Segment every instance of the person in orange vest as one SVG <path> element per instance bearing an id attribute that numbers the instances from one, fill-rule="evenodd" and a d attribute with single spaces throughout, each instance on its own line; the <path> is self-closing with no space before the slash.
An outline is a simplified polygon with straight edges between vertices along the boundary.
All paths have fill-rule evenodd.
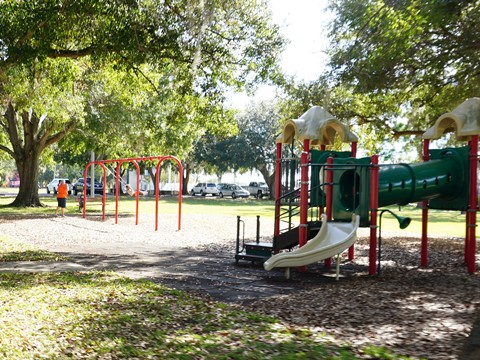
<path id="1" fill-rule="evenodd" d="M 60 180 L 59 183 L 57 191 L 57 203 L 58 203 L 55 215 L 58 216 L 59 209 L 60 211 L 61 209 L 61 216 L 64 217 L 64 213 L 66 206 L 68 194 L 68 189 L 67 184 L 63 181 L 65 180 Z"/>

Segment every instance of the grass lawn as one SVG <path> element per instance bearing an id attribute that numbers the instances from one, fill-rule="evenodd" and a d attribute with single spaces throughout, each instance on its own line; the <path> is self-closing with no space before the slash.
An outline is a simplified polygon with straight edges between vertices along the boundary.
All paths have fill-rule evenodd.
<path id="1" fill-rule="evenodd" d="M 4 236 L 5 235 L 0 234 L 0 262 L 23 261 L 66 261 L 67 259 L 63 257 L 53 253 L 47 251 L 41 250 L 36 249 L 29 245 L 21 243 L 17 241 Z"/>

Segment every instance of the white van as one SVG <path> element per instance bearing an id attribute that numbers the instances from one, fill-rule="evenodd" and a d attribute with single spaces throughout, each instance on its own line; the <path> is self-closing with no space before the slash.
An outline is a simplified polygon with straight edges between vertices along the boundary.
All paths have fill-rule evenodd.
<path id="1" fill-rule="evenodd" d="M 62 180 L 67 184 L 68 190 L 68 194 L 71 194 L 73 186 L 69 179 L 59 178 L 54 178 L 47 186 L 47 194 L 54 193 L 52 194 L 57 194 L 58 185 L 60 180 Z"/>

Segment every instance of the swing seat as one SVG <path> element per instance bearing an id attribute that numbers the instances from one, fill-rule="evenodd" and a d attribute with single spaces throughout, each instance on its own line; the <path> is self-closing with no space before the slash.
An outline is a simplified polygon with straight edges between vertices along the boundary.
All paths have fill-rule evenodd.
<path id="1" fill-rule="evenodd" d="M 83 195 L 80 196 L 75 198 L 75 201 L 78 202 L 79 211 L 82 211 L 85 204 L 84 200 Z M 97 197 L 88 197 L 87 201 L 88 203 L 95 202 L 103 202 L 103 197 L 95 196 Z"/>

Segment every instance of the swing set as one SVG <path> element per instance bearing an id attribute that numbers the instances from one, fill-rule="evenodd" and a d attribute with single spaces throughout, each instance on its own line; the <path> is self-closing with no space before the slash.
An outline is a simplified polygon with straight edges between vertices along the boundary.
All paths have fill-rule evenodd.
<path id="1" fill-rule="evenodd" d="M 107 197 L 106 195 L 107 191 L 105 184 L 106 184 L 107 172 L 112 173 L 115 177 L 115 224 L 118 224 L 119 191 L 121 182 L 125 186 L 125 183 L 120 175 L 121 167 L 124 163 L 130 163 L 134 165 L 136 169 L 136 189 L 140 189 L 140 168 L 138 164 L 139 161 L 157 161 L 156 167 L 155 180 L 155 231 L 158 231 L 158 208 L 160 176 L 160 167 L 165 160 L 169 160 L 174 162 L 178 165 L 179 171 L 178 207 L 178 230 L 181 230 L 181 216 L 182 194 L 182 176 L 183 170 L 182 165 L 179 159 L 170 155 L 158 156 L 114 159 L 106 160 L 98 160 L 89 162 L 84 169 L 84 184 L 87 184 L 87 176 L 89 168 L 96 165 L 100 166 L 103 171 L 103 193 L 101 198 L 102 206 L 102 221 L 106 220 L 105 209 Z M 82 216 L 86 219 L 87 209 L 87 204 L 89 201 L 87 195 L 87 186 L 83 187 L 83 211 Z M 138 225 L 139 205 L 139 190 L 135 192 L 136 201 L 136 220 L 135 224 Z M 114 173 L 107 167 L 111 164 L 112 169 L 115 162 L 117 165 Z M 91 191 L 94 196 L 94 181 L 92 178 L 91 187 Z"/>

